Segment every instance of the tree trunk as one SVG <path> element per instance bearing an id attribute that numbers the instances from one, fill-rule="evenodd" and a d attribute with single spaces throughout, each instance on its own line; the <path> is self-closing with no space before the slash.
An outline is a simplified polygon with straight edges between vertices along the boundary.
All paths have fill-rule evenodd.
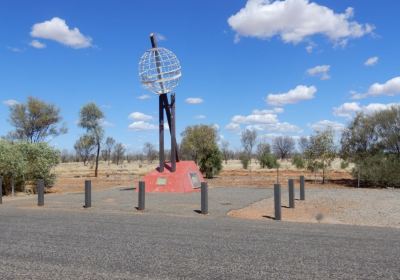
<path id="1" fill-rule="evenodd" d="M 323 167 L 322 174 L 322 184 L 325 184 L 325 167 Z"/>
<path id="2" fill-rule="evenodd" d="M 360 166 L 358 166 L 358 178 L 357 182 L 358 180 L 357 185 L 359 189 L 360 187 Z"/>
<path id="3" fill-rule="evenodd" d="M 96 160 L 95 173 L 95 177 L 98 177 L 98 164 L 99 160 L 100 148 L 100 143 L 98 143 L 97 146 Z"/>

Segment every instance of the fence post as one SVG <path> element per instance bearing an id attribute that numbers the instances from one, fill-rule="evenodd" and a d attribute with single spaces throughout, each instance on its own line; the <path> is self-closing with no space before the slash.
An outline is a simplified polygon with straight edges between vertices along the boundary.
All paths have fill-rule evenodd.
<path id="1" fill-rule="evenodd" d="M 44 206 L 44 181 L 43 179 L 39 179 L 37 182 L 37 186 L 38 200 L 38 206 Z"/>
<path id="2" fill-rule="evenodd" d="M 4 177 L 0 176 L 0 204 L 2 204 L 2 188 L 3 178 Z"/>
<path id="3" fill-rule="evenodd" d="M 208 184 L 206 182 L 202 182 L 201 185 L 201 214 L 205 214 L 204 215 L 208 214 Z"/>
<path id="4" fill-rule="evenodd" d="M 145 182 L 143 181 L 139 181 L 139 185 L 138 200 L 138 207 L 137 209 L 141 211 L 145 210 Z"/>
<path id="5" fill-rule="evenodd" d="M 305 200 L 305 178 L 304 176 L 300 176 L 300 200 Z"/>
<path id="6" fill-rule="evenodd" d="M 84 208 L 90 208 L 91 206 L 91 181 L 89 180 L 85 180 L 85 203 Z"/>
<path id="7" fill-rule="evenodd" d="M 294 181 L 293 179 L 289 179 L 288 181 L 289 195 L 289 208 L 295 208 L 295 200 L 294 185 Z"/>
<path id="8" fill-rule="evenodd" d="M 275 215 L 275 220 L 281 220 L 281 188 L 280 184 L 274 184 L 274 197 Z"/>

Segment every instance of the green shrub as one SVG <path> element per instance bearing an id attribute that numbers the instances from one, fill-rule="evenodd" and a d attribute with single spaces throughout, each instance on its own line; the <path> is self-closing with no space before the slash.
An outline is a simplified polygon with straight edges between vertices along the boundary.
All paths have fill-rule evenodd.
<path id="1" fill-rule="evenodd" d="M 240 160 L 242 164 L 242 166 L 244 169 L 248 169 L 249 164 L 250 160 L 250 157 L 245 153 L 244 153 L 240 156 Z"/>
<path id="2" fill-rule="evenodd" d="M 15 185 L 17 191 L 21 191 L 26 183 L 33 183 L 38 179 L 44 179 L 46 187 L 51 187 L 55 180 L 55 176 L 52 172 L 52 170 L 59 162 L 59 152 L 54 149 L 45 143 L 28 143 L 26 142 L 12 143 L 2 140 L 0 142 L 0 173 L 4 178 L 5 188 L 5 192 L 9 194 L 11 187 L 10 181 L 12 176 L 14 177 Z"/>
<path id="3" fill-rule="evenodd" d="M 215 147 L 207 151 L 207 153 L 202 155 L 199 160 L 200 171 L 207 176 L 205 177 L 207 178 L 212 178 L 220 172 L 222 168 L 222 155 L 217 146 L 215 146 Z"/>
<path id="4" fill-rule="evenodd" d="M 267 167 L 268 169 L 277 168 L 278 166 L 277 157 L 271 154 L 264 154 L 260 159 L 260 164 L 262 168 L 263 168 Z"/>
<path id="5" fill-rule="evenodd" d="M 391 187 L 400 188 L 400 158 L 395 155 L 378 154 L 364 159 L 357 167 L 353 169 L 353 174 L 354 178 L 358 178 L 358 167 L 360 171 L 360 178 L 362 186 L 383 187 Z"/>
<path id="6" fill-rule="evenodd" d="M 18 191 L 22 190 L 24 184 L 25 172 L 27 165 L 26 160 L 21 152 L 18 148 L 19 147 L 3 140 L 0 140 L 0 175 L 3 176 L 3 190 L 5 194 L 11 193 L 11 178 L 14 178 L 15 189 Z"/>
<path id="7" fill-rule="evenodd" d="M 50 187 L 54 184 L 55 178 L 55 174 L 52 173 L 52 169 L 59 163 L 60 155 L 59 151 L 55 150 L 46 143 L 21 143 L 16 144 L 23 155 L 27 163 L 27 166 L 25 170 L 25 180 L 28 181 L 34 182 L 39 179 L 43 179 L 45 183 L 45 186 Z"/>
<path id="8" fill-rule="evenodd" d="M 298 169 L 303 169 L 305 166 L 305 162 L 302 156 L 298 154 L 297 154 L 292 157 L 292 164 Z"/>
<path id="9" fill-rule="evenodd" d="M 349 162 L 347 161 L 341 161 L 340 167 L 342 168 L 340 169 L 347 169 L 349 166 Z"/>

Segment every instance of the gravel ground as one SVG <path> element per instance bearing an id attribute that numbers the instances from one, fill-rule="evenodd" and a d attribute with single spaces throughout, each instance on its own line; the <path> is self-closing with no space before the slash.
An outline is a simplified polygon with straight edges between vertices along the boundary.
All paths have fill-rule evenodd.
<path id="1" fill-rule="evenodd" d="M 306 190 L 306 201 L 295 200 L 295 209 L 288 209 L 288 193 L 286 187 L 282 189 L 282 218 L 286 221 L 290 221 L 316 223 L 327 223 L 344 224 L 372 226 L 393 227 L 400 228 L 400 190 L 384 189 L 355 189 L 351 188 L 319 189 L 312 188 Z M 274 216 L 273 207 L 273 197 L 259 201 L 243 209 L 231 211 L 228 215 L 236 217 L 254 219 L 263 219 Z M 299 198 L 299 193 L 296 189 L 296 198 Z"/>
<path id="2" fill-rule="evenodd" d="M 307 224 L 276 222 L 268 220 L 256 221 L 210 216 L 177 217 L 153 212 L 148 212 L 138 215 L 122 211 L 111 213 L 98 208 L 87 211 L 67 211 L 61 208 L 35 208 L 35 210 L 3 204 L 0 208 L 0 278 L 6 280 L 33 279 L 48 280 L 67 279 L 330 279 L 399 279 L 400 271 L 400 231 L 396 229 L 337 225 Z"/>

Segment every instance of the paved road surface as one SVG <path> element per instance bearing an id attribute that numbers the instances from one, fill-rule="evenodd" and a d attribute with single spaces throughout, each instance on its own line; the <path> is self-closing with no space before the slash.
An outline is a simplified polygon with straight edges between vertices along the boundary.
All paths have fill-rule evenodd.
<path id="1" fill-rule="evenodd" d="M 186 216 L 175 213 L 171 215 L 158 211 L 150 211 L 142 214 L 132 211 L 118 211 L 102 210 L 99 205 L 92 209 L 67 209 L 54 202 L 54 208 L 48 206 L 42 209 L 27 206 L 28 200 L 10 201 L 0 206 L 0 279 L 400 279 L 400 231 L 395 229 L 276 222 L 267 219 L 263 221 L 252 221 L 236 219 L 219 215 L 202 216 L 195 213 Z M 53 196 L 57 199 L 64 199 L 64 196 Z M 224 207 L 229 202 L 222 202 Z"/>

